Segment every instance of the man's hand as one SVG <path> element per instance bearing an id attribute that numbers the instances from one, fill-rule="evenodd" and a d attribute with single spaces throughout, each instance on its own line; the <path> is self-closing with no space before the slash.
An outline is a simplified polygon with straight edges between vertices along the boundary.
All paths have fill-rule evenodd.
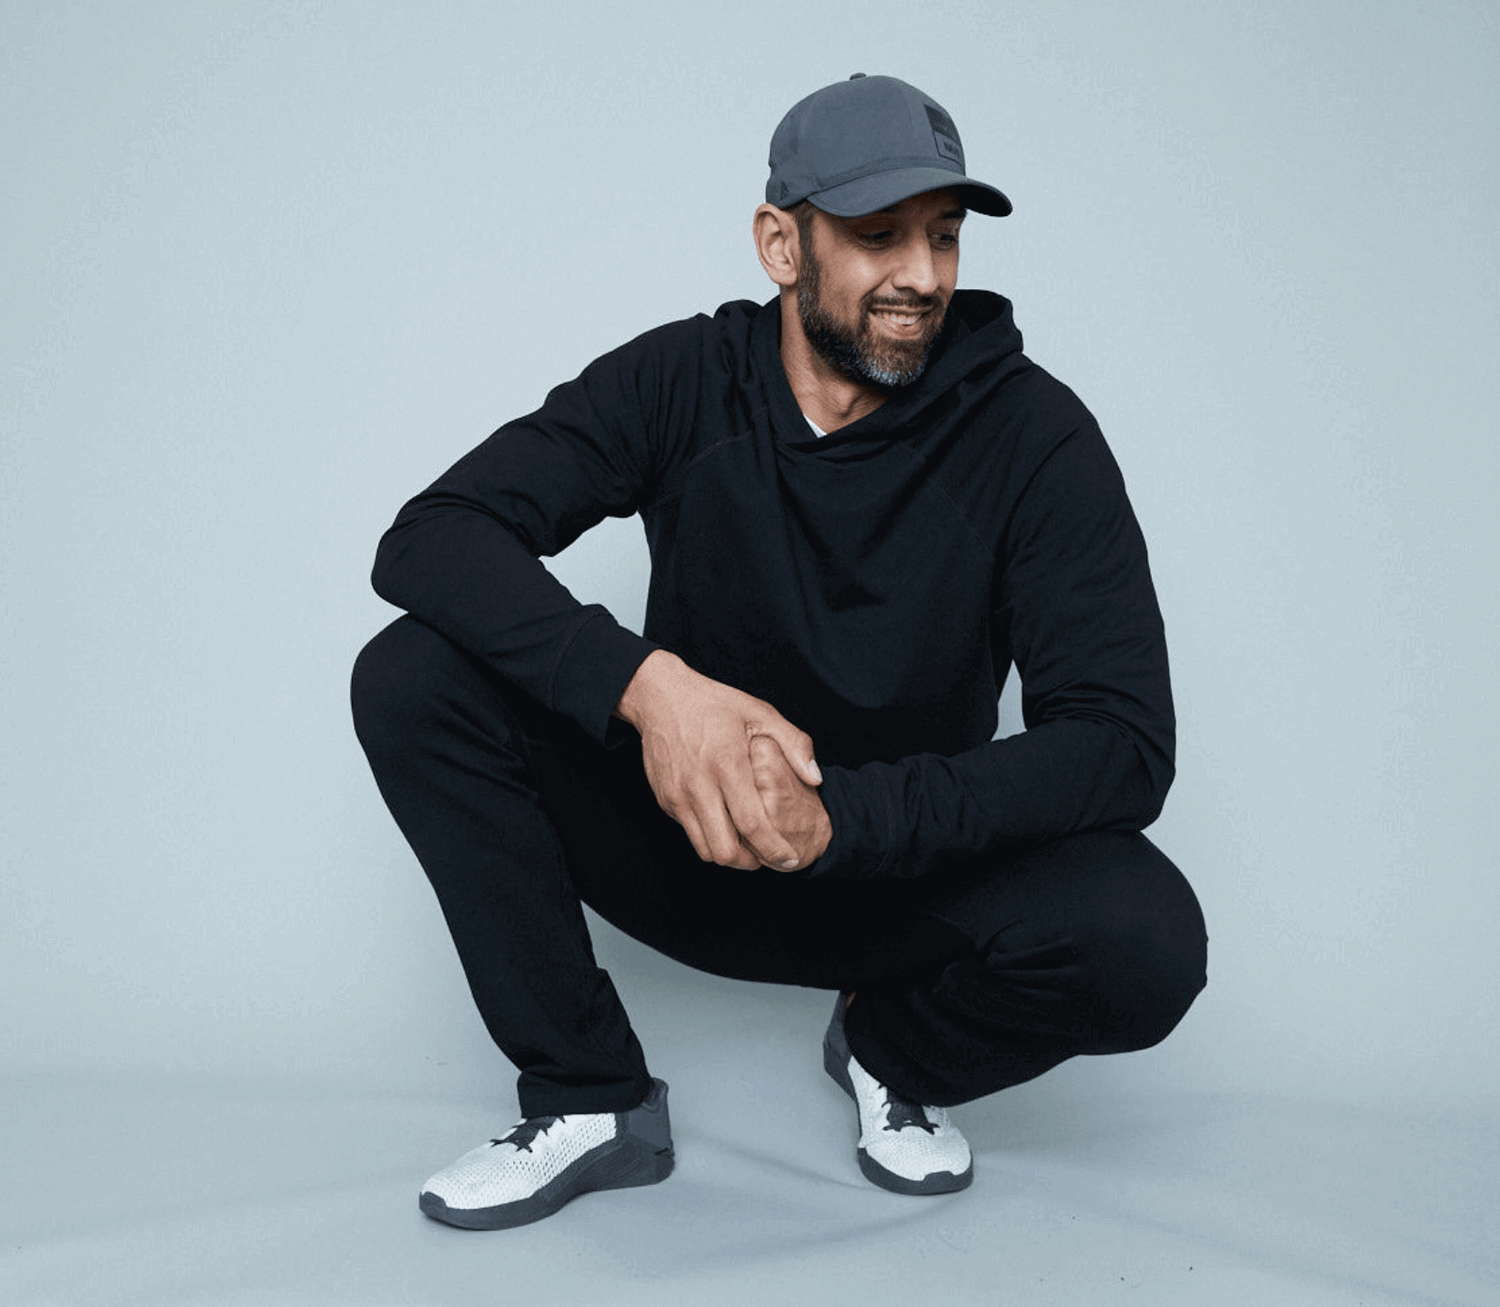
<path id="1" fill-rule="evenodd" d="M 757 735 L 750 740 L 750 758 L 753 776 L 769 819 L 780 832 L 798 851 L 794 865 L 779 864 L 781 869 L 790 870 L 807 866 L 825 851 L 832 837 L 831 821 L 816 788 L 804 781 L 791 766 L 775 739 L 768 735 Z"/>
<path id="2" fill-rule="evenodd" d="M 790 788 L 793 781 L 811 794 L 822 779 L 814 760 L 811 740 L 766 702 L 696 673 L 674 654 L 657 649 L 640 666 L 620 699 L 615 713 L 640 731 L 646 775 L 660 806 L 682 826 L 700 859 L 746 870 L 761 865 L 791 871 L 806 864 L 807 837 L 790 838 L 768 812 L 768 801 L 794 825 L 805 820 L 806 806 Z M 763 795 L 752 760 L 752 745 L 762 757 L 772 745 L 781 762 L 763 762 L 760 769 L 768 788 Z"/>

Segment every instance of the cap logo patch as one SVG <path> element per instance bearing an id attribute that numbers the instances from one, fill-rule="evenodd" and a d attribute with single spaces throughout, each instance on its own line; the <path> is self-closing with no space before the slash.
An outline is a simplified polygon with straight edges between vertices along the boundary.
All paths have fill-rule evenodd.
<path id="1" fill-rule="evenodd" d="M 925 108 L 933 133 L 936 150 L 939 156 L 946 158 L 963 168 L 963 155 L 955 124 L 949 115 L 938 106 L 926 103 Z"/>

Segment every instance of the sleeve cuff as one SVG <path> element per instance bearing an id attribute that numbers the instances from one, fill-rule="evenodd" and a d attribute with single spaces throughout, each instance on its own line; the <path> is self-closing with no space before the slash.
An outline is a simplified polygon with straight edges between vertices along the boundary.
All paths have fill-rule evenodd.
<path id="1" fill-rule="evenodd" d="M 834 766 L 822 767 L 824 780 L 819 792 L 833 828 L 833 837 L 824 853 L 805 870 L 809 877 L 865 879 L 895 874 L 886 864 L 891 859 L 893 811 L 880 764 L 868 764 L 857 772 Z"/>
<path id="2" fill-rule="evenodd" d="M 549 698 L 553 709 L 573 719 L 597 742 L 614 747 L 627 737 L 628 727 L 612 715 L 627 685 L 644 659 L 660 646 L 620 626 L 602 606 L 590 605 L 585 610 L 587 617 L 566 648 L 555 669 Z"/>

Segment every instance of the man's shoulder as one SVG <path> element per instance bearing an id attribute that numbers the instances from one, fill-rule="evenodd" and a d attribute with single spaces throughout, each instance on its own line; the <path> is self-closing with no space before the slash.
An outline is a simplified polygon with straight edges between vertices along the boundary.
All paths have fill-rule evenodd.
<path id="1" fill-rule="evenodd" d="M 684 413 L 708 395 L 752 384 L 765 371 L 766 325 L 762 320 L 763 307 L 742 299 L 722 305 L 712 314 L 700 314 L 655 326 L 594 360 L 583 372 L 582 383 L 599 395 L 628 396 L 628 401 L 645 411 Z M 774 355 L 774 334 L 769 349 Z"/>
<path id="2" fill-rule="evenodd" d="M 612 354 L 635 355 L 663 353 L 676 357 L 692 350 L 727 345 L 748 348 L 756 323 L 766 306 L 747 300 L 725 302 L 711 314 L 701 313 L 667 322 L 644 331 L 621 346 Z"/>

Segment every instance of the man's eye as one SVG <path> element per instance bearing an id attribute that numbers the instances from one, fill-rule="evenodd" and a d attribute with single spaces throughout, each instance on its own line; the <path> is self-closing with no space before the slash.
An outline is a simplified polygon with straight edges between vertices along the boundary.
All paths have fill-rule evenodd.
<path id="1" fill-rule="evenodd" d="M 880 244 L 884 243 L 890 239 L 892 233 L 889 231 L 880 231 L 863 233 L 861 239 L 868 244 Z"/>

